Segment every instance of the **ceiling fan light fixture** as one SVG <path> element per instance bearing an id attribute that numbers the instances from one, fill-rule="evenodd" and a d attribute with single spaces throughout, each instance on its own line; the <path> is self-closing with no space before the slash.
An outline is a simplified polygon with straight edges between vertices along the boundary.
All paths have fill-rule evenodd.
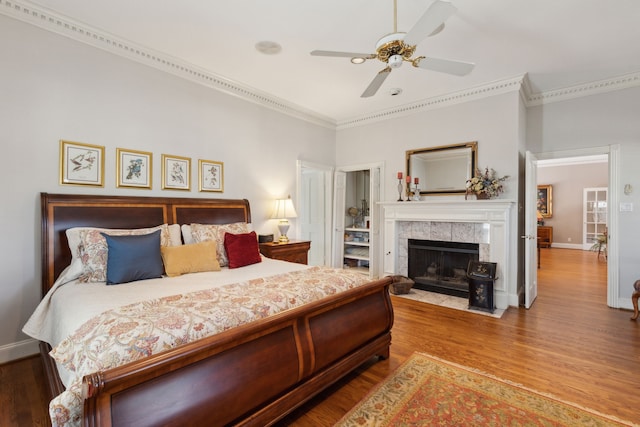
<path id="1" fill-rule="evenodd" d="M 354 57 L 352 58 L 351 58 L 350 62 L 354 64 L 361 64 L 365 62 L 366 60 L 366 58 L 360 57 Z"/>
<path id="2" fill-rule="evenodd" d="M 402 65 L 403 59 L 402 55 L 397 54 L 389 57 L 388 62 L 388 66 L 393 69 L 399 68 Z"/>

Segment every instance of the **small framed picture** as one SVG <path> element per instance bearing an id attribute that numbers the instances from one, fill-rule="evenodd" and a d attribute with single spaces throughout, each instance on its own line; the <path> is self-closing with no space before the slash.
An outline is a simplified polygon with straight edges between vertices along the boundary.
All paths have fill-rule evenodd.
<path id="1" fill-rule="evenodd" d="M 543 218 L 551 218 L 552 216 L 553 201 L 552 194 L 552 185 L 537 185 L 537 209 Z"/>
<path id="2" fill-rule="evenodd" d="M 105 147 L 101 146 L 61 140 L 60 143 L 60 184 L 69 185 L 86 185 L 104 187 L 104 157 Z"/>
<path id="3" fill-rule="evenodd" d="M 204 160 L 199 160 L 199 191 L 204 192 L 204 191 L 217 192 L 223 192 L 224 184 L 224 177 L 223 162 Z"/>
<path id="4" fill-rule="evenodd" d="M 117 188 L 123 187 L 147 189 L 152 189 L 152 160 L 153 154 L 149 152 L 116 148 L 117 164 Z"/>
<path id="5" fill-rule="evenodd" d="M 171 190 L 190 190 L 191 163 L 191 159 L 186 157 L 177 156 L 162 154 L 162 189 Z"/>

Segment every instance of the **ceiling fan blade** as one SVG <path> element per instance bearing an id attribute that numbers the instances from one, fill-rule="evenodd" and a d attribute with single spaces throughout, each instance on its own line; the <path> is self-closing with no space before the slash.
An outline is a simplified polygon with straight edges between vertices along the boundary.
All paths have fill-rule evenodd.
<path id="1" fill-rule="evenodd" d="M 356 57 L 368 59 L 372 59 L 376 57 L 376 54 L 363 53 L 343 52 L 329 51 L 319 50 L 315 50 L 309 53 L 313 56 L 317 56 L 340 57 L 346 57 L 351 58 Z"/>
<path id="2" fill-rule="evenodd" d="M 366 89 L 360 97 L 365 98 L 375 95 L 378 90 L 388 76 L 392 70 L 390 67 L 386 67 L 386 68 L 379 72 L 374 78 Z"/>
<path id="3" fill-rule="evenodd" d="M 406 35 L 404 39 L 404 43 L 411 46 L 416 45 L 425 38 L 438 30 L 441 25 L 454 13 L 458 10 L 458 9 L 449 2 L 438 0 L 436 0 L 427 10 L 413 27 Z"/>
<path id="4" fill-rule="evenodd" d="M 419 68 L 435 71 L 461 76 L 469 74 L 473 69 L 475 65 L 474 63 L 427 57 L 423 57 L 421 58 L 417 58 L 413 65 Z"/>

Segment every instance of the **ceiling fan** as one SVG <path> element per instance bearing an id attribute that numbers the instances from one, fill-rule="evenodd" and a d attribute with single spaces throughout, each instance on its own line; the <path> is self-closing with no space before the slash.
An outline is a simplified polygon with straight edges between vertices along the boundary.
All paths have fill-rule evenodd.
<path id="1" fill-rule="evenodd" d="M 403 62 L 411 62 L 414 67 L 462 76 L 471 72 L 474 67 L 472 63 L 421 56 L 412 58 L 418 43 L 427 37 L 439 33 L 444 27 L 444 23 L 457 9 L 449 1 L 435 0 L 409 32 L 397 32 L 397 0 L 394 0 L 394 32 L 384 36 L 376 43 L 376 53 L 370 54 L 316 50 L 312 51 L 310 55 L 317 56 L 340 57 L 350 57 L 352 63 L 359 64 L 369 59 L 377 59 L 388 65 L 377 74 L 360 97 L 364 98 L 374 96 L 392 70 L 401 66 Z"/>

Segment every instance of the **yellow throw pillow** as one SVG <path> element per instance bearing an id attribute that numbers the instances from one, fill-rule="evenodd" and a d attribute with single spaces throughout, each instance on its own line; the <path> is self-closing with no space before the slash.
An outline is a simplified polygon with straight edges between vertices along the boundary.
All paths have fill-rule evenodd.
<path id="1" fill-rule="evenodd" d="M 216 256 L 216 242 L 212 241 L 205 241 L 205 242 L 179 246 L 169 247 L 161 247 L 161 254 L 167 276 L 172 277 L 188 273 L 211 271 L 220 271 L 220 266 Z"/>

